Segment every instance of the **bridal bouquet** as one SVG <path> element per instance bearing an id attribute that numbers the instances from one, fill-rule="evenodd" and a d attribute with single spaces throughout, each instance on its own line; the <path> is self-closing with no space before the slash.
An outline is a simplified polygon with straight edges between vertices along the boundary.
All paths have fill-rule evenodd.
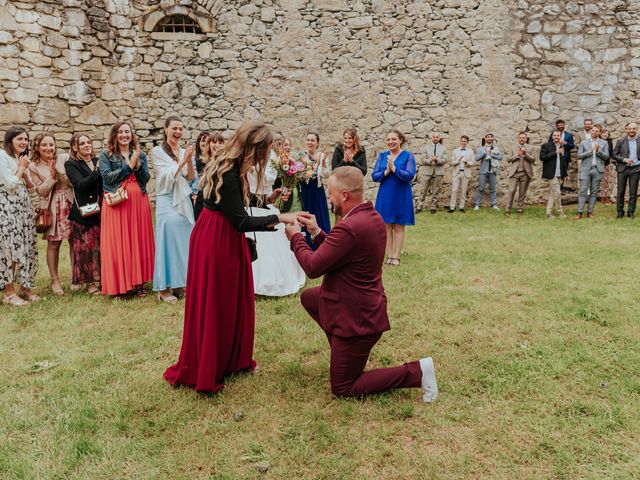
<path id="1" fill-rule="evenodd" d="M 283 193 L 275 200 L 273 204 L 276 208 L 281 209 L 284 204 L 282 198 L 282 194 L 292 192 L 300 182 L 305 182 L 312 178 L 314 169 L 313 164 L 309 162 L 304 154 L 299 154 L 297 159 L 289 156 L 275 157 L 271 162 L 278 175 L 282 179 Z"/>

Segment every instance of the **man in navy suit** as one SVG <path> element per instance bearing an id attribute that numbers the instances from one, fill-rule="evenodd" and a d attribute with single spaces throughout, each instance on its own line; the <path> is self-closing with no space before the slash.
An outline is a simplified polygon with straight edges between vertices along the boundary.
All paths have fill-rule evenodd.
<path id="1" fill-rule="evenodd" d="M 331 347 L 330 378 L 332 392 L 337 396 L 358 396 L 382 392 L 398 388 L 423 388 L 423 401 L 432 402 L 438 397 L 438 391 L 433 360 L 429 357 L 407 363 L 401 366 L 364 371 L 371 350 L 381 337 L 383 332 L 390 329 L 387 311 L 387 299 L 382 282 L 382 269 L 386 245 L 386 232 L 384 222 L 371 203 L 364 199 L 364 176 L 358 168 L 340 167 L 333 171 L 328 183 L 328 193 L 336 213 L 343 216 L 328 235 L 319 228 L 313 215 L 300 213 L 298 219 L 307 229 L 318 248 L 315 252 L 308 246 L 298 224 L 286 227 L 285 231 L 291 243 L 291 248 L 304 271 L 311 279 L 324 275 L 321 286 L 307 289 L 301 295 L 302 305 L 323 330 Z"/>
<path id="2" fill-rule="evenodd" d="M 565 130 L 565 121 L 561 119 L 558 119 L 555 124 L 557 130 L 561 132 L 560 143 L 564 152 L 561 158 L 561 176 L 563 184 L 562 183 L 563 188 L 567 186 L 565 184 L 568 179 L 568 170 L 571 159 L 571 150 L 575 148 L 573 134 Z M 548 142 L 553 142 L 552 138 L 553 132 L 549 137 Z"/>
<path id="3" fill-rule="evenodd" d="M 627 182 L 629 187 L 629 200 L 627 212 L 627 217 L 634 218 L 636 206 L 640 176 L 640 155 L 637 137 L 637 130 L 638 128 L 636 123 L 630 123 L 625 127 L 626 135 L 616 143 L 612 156 L 616 163 L 617 179 L 618 183 L 617 200 L 617 218 L 624 218 L 624 204 Z"/>

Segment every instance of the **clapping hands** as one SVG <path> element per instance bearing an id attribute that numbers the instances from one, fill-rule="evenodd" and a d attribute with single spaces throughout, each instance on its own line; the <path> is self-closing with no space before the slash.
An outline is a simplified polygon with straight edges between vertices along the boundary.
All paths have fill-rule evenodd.
<path id="1" fill-rule="evenodd" d="M 344 156 L 343 158 L 345 162 L 350 163 L 353 161 L 353 152 L 349 149 L 345 149 L 344 152 Z"/>
<path id="2" fill-rule="evenodd" d="M 186 146 L 185 153 L 182 160 L 182 165 L 186 165 L 188 161 L 190 161 L 195 151 L 195 146 L 194 144 L 190 144 Z"/>
<path id="3" fill-rule="evenodd" d="M 140 158 L 141 151 L 139 146 L 136 146 L 136 148 L 133 153 L 129 161 L 129 167 L 134 170 L 138 167 Z"/>

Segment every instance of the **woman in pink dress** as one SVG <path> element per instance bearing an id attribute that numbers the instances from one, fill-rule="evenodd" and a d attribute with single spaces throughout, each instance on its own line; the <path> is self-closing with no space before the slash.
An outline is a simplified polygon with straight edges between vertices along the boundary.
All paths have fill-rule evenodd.
<path id="1" fill-rule="evenodd" d="M 39 208 L 44 209 L 50 208 L 52 223 L 51 227 L 42 235 L 47 242 L 47 248 L 46 259 L 51 278 L 51 288 L 53 293 L 60 296 L 65 294 L 59 278 L 59 261 L 61 245 L 66 239 L 69 243 L 71 260 L 73 269 L 72 238 L 72 227 L 69 219 L 73 198 L 73 192 L 72 187 L 65 173 L 64 164 L 68 157 L 67 153 L 58 155 L 54 135 L 47 133 L 40 133 L 32 141 L 32 160 L 28 170 L 40 199 Z M 77 287 L 72 282 L 71 287 L 74 291 Z"/>

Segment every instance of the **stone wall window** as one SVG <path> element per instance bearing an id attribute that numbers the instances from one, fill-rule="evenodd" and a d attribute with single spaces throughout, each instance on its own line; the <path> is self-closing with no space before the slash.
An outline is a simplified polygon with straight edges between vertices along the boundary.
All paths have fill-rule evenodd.
<path id="1" fill-rule="evenodd" d="M 169 33 L 203 34 L 202 30 L 199 24 L 194 20 L 188 16 L 184 15 L 170 15 L 161 20 L 154 28 L 154 32 Z"/>

